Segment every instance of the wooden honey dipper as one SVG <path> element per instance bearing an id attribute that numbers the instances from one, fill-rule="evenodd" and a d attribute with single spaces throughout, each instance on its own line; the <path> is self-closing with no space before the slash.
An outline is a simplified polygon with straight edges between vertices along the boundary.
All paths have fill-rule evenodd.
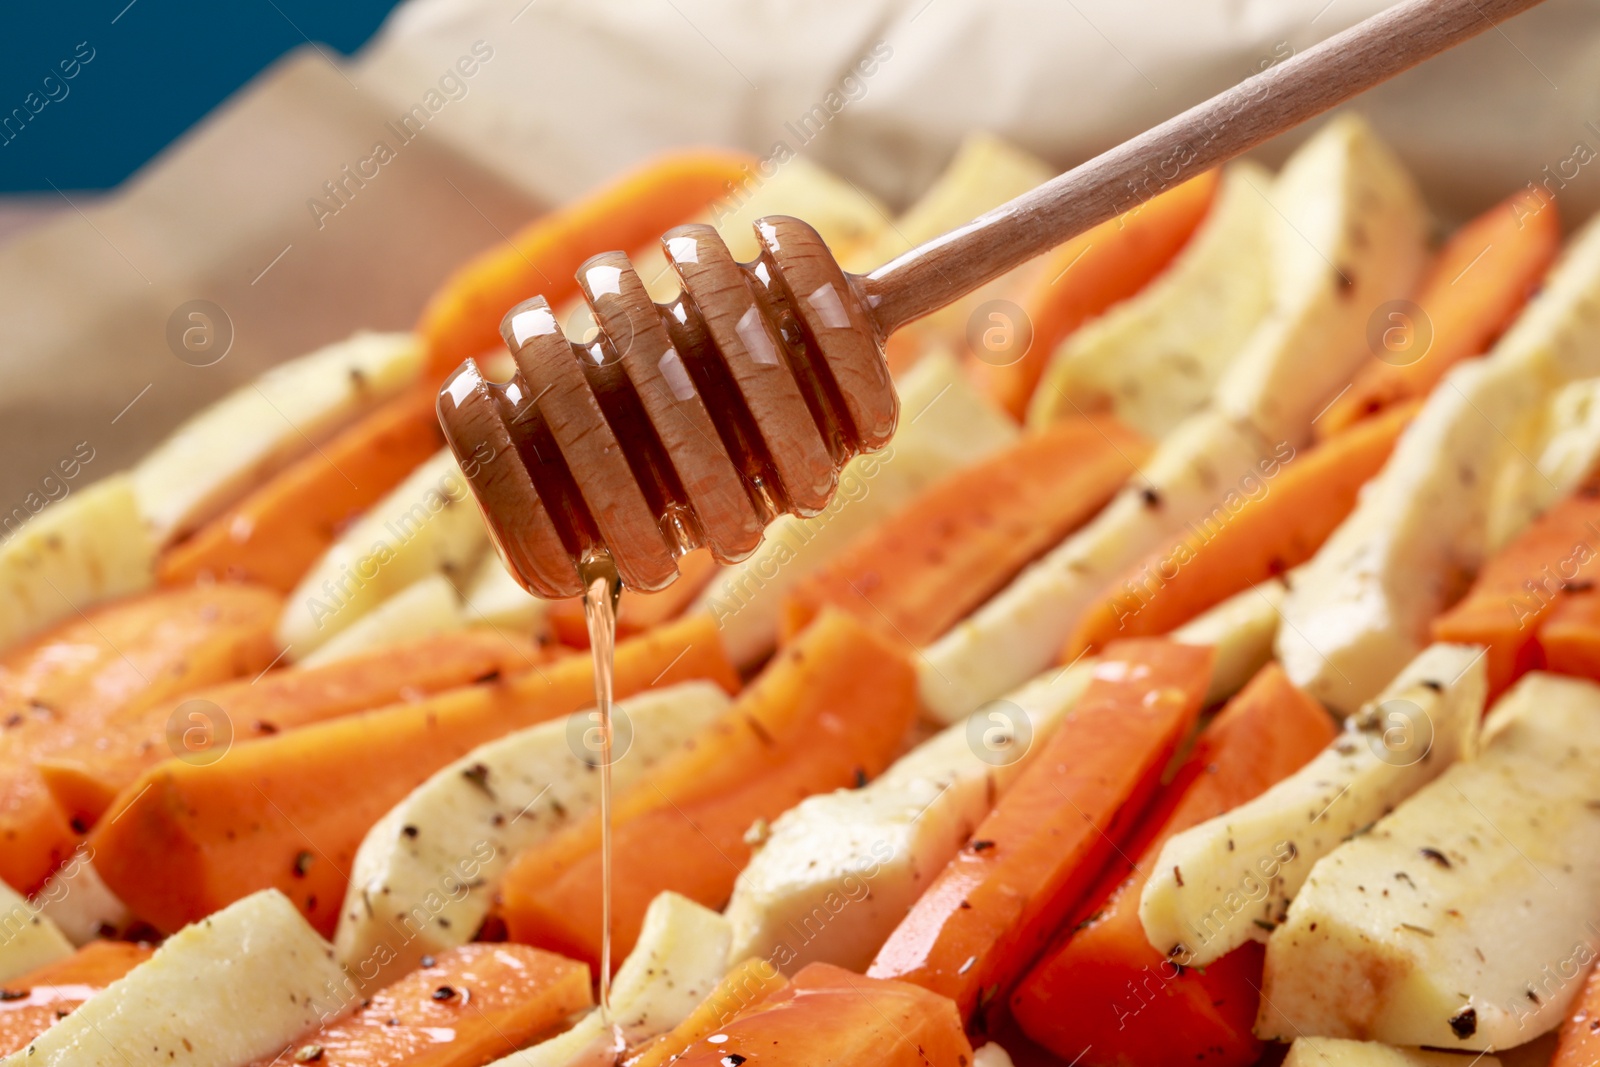
<path id="1" fill-rule="evenodd" d="M 551 600 L 583 594 L 585 563 L 608 556 L 625 585 L 643 591 L 661 590 L 677 576 L 676 556 L 703 545 L 721 562 L 735 562 L 755 549 L 767 524 L 781 512 L 813 515 L 827 505 L 846 460 L 889 443 L 899 407 L 883 354 L 884 340 L 900 326 L 935 311 L 1049 248 L 1126 211 L 1162 185 L 1216 166 L 1542 1 L 1536 0 L 1406 0 L 863 276 L 843 273 L 816 231 L 796 218 L 768 217 L 754 224 L 761 251 L 755 263 L 737 264 L 711 226 L 683 225 L 663 237 L 669 262 L 681 281 L 681 296 L 657 306 L 622 253 L 608 252 L 587 261 L 577 276 L 600 329 L 594 342 L 569 343 L 544 299 L 526 300 L 507 313 L 501 328 L 518 368 L 510 382 L 492 384 L 469 358 L 440 390 L 439 416 L 511 573 L 531 592 Z"/>

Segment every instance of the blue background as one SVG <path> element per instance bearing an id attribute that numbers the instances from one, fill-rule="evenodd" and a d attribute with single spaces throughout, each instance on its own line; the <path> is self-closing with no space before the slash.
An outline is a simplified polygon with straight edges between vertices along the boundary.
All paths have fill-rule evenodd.
<path id="1" fill-rule="evenodd" d="M 207 4 L 185 0 L 92 0 L 27 0 L 8 4 L 0 18 L 0 117 L 23 105 L 30 91 L 44 97 L 43 78 L 59 74 L 58 61 L 71 59 L 80 42 L 88 42 L 95 55 L 67 85 L 67 96 L 46 105 L 11 142 L 0 144 L 0 192 L 102 189 L 115 185 L 275 59 L 309 39 L 348 55 L 375 31 L 397 0 L 219 0 Z"/>

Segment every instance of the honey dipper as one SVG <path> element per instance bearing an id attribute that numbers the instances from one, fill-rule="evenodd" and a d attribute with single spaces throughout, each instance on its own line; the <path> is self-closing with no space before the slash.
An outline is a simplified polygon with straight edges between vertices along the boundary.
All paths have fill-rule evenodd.
<path id="1" fill-rule="evenodd" d="M 755 549 L 767 524 L 781 512 L 814 515 L 825 506 L 849 457 L 884 447 L 895 428 L 898 404 L 882 350 L 891 332 L 954 301 L 1026 260 L 1127 210 L 1168 183 L 1209 169 L 1540 2 L 1536 0 L 1406 0 L 865 275 L 844 274 L 815 230 L 797 219 L 771 216 L 755 223 L 760 252 L 755 263 L 739 265 L 709 225 L 678 226 L 663 238 L 669 262 L 681 280 L 681 296 L 657 306 L 622 253 L 606 252 L 586 262 L 577 275 L 600 331 L 592 343 L 569 343 L 542 297 L 511 308 L 500 327 L 518 368 L 508 383 L 487 382 L 471 359 L 440 390 L 439 416 L 511 573 L 532 593 L 552 600 L 584 593 L 583 564 L 608 554 L 624 584 L 641 591 L 661 590 L 677 576 L 676 556 L 703 544 L 721 562 L 734 562 Z"/>

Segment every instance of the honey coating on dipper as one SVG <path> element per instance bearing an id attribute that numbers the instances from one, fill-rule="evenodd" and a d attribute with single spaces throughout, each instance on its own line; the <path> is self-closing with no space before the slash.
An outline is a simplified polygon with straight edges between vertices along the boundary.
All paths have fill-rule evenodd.
<path id="1" fill-rule="evenodd" d="M 740 265 L 709 225 L 682 225 L 662 238 L 669 262 L 681 281 L 681 295 L 666 305 L 655 304 L 624 255 L 608 252 L 585 262 L 577 277 L 600 331 L 590 343 L 569 342 L 544 298 L 526 300 L 506 314 L 501 330 L 517 368 L 508 382 L 487 382 L 474 360 L 464 362 L 441 389 L 438 408 L 445 434 L 485 515 L 496 546 L 514 576 L 533 594 L 552 599 L 583 594 L 579 561 L 609 554 L 625 586 L 642 591 L 660 590 L 677 577 L 677 556 L 704 545 L 722 562 L 736 562 L 755 549 L 767 524 L 783 512 L 814 516 L 828 504 L 845 461 L 888 444 L 899 408 L 873 321 L 818 234 L 799 220 L 776 216 L 755 223 L 761 254 L 753 264 Z"/>

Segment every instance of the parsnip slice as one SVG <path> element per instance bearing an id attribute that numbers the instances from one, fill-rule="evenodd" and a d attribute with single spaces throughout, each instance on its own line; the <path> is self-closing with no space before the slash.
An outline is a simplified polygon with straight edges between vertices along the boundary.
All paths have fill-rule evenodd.
<path id="1" fill-rule="evenodd" d="M 1491 548 L 1490 516 L 1506 464 L 1528 464 L 1545 403 L 1563 384 L 1600 375 L 1600 221 L 1599 217 L 1575 237 L 1538 296 L 1486 359 L 1458 365 L 1436 388 L 1378 476 L 1368 484 L 1353 512 L 1306 565 L 1286 600 L 1276 653 L 1294 682 L 1343 713 L 1354 709 L 1426 642 L 1428 622 L 1469 582 Z M 1501 522 L 1492 535 L 1503 540 L 1518 533 L 1518 522 Z"/>
<path id="2" fill-rule="evenodd" d="M 1210 646 L 1215 650 L 1211 681 L 1205 700 L 1209 706 L 1224 701 L 1239 691 L 1272 657 L 1273 642 L 1280 622 L 1280 608 L 1287 591 L 1284 580 L 1270 579 L 1228 598 L 1172 632 L 1170 637 L 1179 643 Z"/>
<path id="3" fill-rule="evenodd" d="M 1489 514 L 1486 551 L 1491 554 L 1503 547 L 1539 515 L 1576 488 L 1600 461 L 1600 378 L 1584 378 L 1556 390 L 1542 409 L 1537 435 L 1527 453 L 1531 463 L 1506 462 L 1496 484 Z"/>
<path id="4" fill-rule="evenodd" d="M 1245 162 L 1228 166 L 1208 215 L 1171 265 L 1142 291 L 1072 333 L 1054 353 L 1028 408 L 1027 423 L 1031 430 L 1085 411 L 1110 410 L 1118 419 L 1156 440 L 1206 405 L 1219 378 L 1256 329 L 1271 306 L 1273 284 L 1267 236 L 1277 221 L 1264 195 L 1273 178 L 1264 168 Z"/>
<path id="5" fill-rule="evenodd" d="M 663 892 L 651 902 L 634 949 L 616 972 L 612 986 L 612 1014 L 629 1048 L 677 1026 L 710 994 L 725 973 L 730 934 L 728 922 L 719 914 L 675 893 Z M 610 1036 L 596 1011 L 584 1016 L 571 1029 L 550 1040 L 498 1060 L 491 1067 L 554 1067 L 615 1062 L 615 1054 L 604 1056 Z"/>
<path id="6" fill-rule="evenodd" d="M 921 698 L 926 709 L 940 722 L 957 722 L 980 705 L 1022 684 L 1051 664 L 1081 612 L 1112 578 L 1189 524 L 1226 522 L 1229 499 L 1243 500 L 1246 486 L 1257 484 L 1266 463 L 1275 471 L 1278 461 L 1255 431 L 1210 409 L 1188 419 L 1162 442 L 1140 473 L 1093 520 L 1015 578 L 1005 589 L 927 648 L 917 659 Z"/>
<path id="7" fill-rule="evenodd" d="M 46 507 L 0 543 L 0 649 L 97 603 L 142 591 L 154 585 L 155 544 L 144 525 L 129 476 L 120 473 L 78 490 Z"/>
<path id="8" fill-rule="evenodd" d="M 420 639 L 435 634 L 463 629 L 466 624 L 454 587 L 442 575 L 435 573 L 422 578 L 393 595 L 299 661 L 309 668 L 397 642 Z"/>
<path id="9" fill-rule="evenodd" d="M 488 551 L 463 591 L 464 597 L 463 615 L 469 625 L 486 625 L 502 627 L 524 634 L 543 629 L 548 603 L 524 590 L 511 575 L 497 553 Z"/>
<path id="10" fill-rule="evenodd" d="M 4 883 L 0 881 L 0 982 L 6 981 L 67 956 L 73 952 L 73 945 L 56 925 L 36 907 Z"/>
<path id="11" fill-rule="evenodd" d="M 993 804 L 1081 696 L 1096 661 L 1087 658 L 1070 668 L 1052 670 L 1018 691 L 975 712 L 971 721 L 954 724 L 913 750 L 865 787 L 809 797 L 777 819 L 737 881 L 726 914 L 734 929 L 730 965 L 757 955 L 788 974 L 811 962 L 827 962 L 862 972 L 933 876 L 947 864 Z"/>
<path id="12" fill-rule="evenodd" d="M 430 458 L 353 525 L 333 544 L 287 599 L 277 633 L 290 661 L 299 661 L 401 590 L 430 575 L 441 574 L 454 586 L 468 576 L 488 545 L 488 533 L 460 470 L 448 448 Z"/>
<path id="13" fill-rule="evenodd" d="M 590 712 L 514 732 L 480 747 L 433 775 L 373 826 L 357 852 L 335 939 L 340 959 L 365 981 L 386 981 L 415 966 L 423 955 L 470 941 L 487 915 L 496 881 L 517 855 L 597 808 L 600 776 L 593 764 L 578 757 L 589 752 L 582 742 Z M 642 693 L 618 702 L 613 783 L 623 790 L 725 712 L 730 698 L 712 682 L 693 682 Z M 625 751 L 620 747 L 624 736 L 632 737 Z"/>
<path id="14" fill-rule="evenodd" d="M 81 848 L 55 871 L 30 901 L 42 916 L 52 922 L 73 945 L 82 946 L 111 932 L 120 933 L 132 923 L 134 917 L 126 906 L 105 884 L 93 867 L 89 853 Z"/>
<path id="15" fill-rule="evenodd" d="M 1466 1058 L 1455 1054 L 1417 1049 L 1404 1049 L 1378 1043 L 1321 1037 L 1302 1037 L 1295 1039 L 1281 1067 L 1500 1067 L 1500 1061 L 1494 1057 Z"/>
<path id="16" fill-rule="evenodd" d="M 74 1010 L 23 1049 L 0 1061 L 2 1067 L 237 1067 L 281 1051 L 298 1036 L 353 1005 L 359 996 L 333 957 L 333 951 L 280 892 L 265 889 L 173 934 L 149 959 Z"/>
<path id="17" fill-rule="evenodd" d="M 1258 1032 L 1273 1037 L 1304 1033 L 1454 1049 L 1484 1050 L 1518 1045 L 1561 1025 L 1593 959 L 1600 905 L 1600 685 L 1535 671 L 1521 680 L 1489 714 L 1478 758 L 1451 767 L 1370 829 L 1318 862 L 1269 943 Z"/>
<path id="18" fill-rule="evenodd" d="M 1363 119 L 1347 112 L 1323 125 L 1287 162 L 1274 184 L 1259 191 L 1270 201 L 1269 235 L 1274 286 L 1271 310 L 1218 383 L 1214 403 L 1234 417 L 1249 420 L 1272 442 L 1308 443 L 1313 418 L 1350 383 L 1357 369 L 1370 358 L 1368 322 L 1385 302 L 1410 296 L 1426 260 L 1427 211 L 1409 174 Z"/>
<path id="19" fill-rule="evenodd" d="M 737 664 L 750 666 L 767 654 L 775 643 L 782 600 L 795 581 L 840 551 L 850 540 L 952 470 L 988 455 L 1018 438 L 1017 426 L 972 389 L 955 359 L 945 352 L 923 358 L 898 385 L 901 406 L 899 425 L 890 446 L 879 453 L 855 457 L 840 474 L 837 494 L 822 513 L 807 520 L 785 514 L 769 526 L 757 551 L 741 563 L 719 570 L 693 609 L 711 612 L 721 629 L 725 648 Z"/>
<path id="20" fill-rule="evenodd" d="M 393 395 L 415 380 L 424 361 L 420 342 L 413 334 L 360 333 L 275 367 L 190 418 L 135 466 L 132 475 L 141 510 L 154 538 L 162 543 L 178 538 L 221 511 L 240 494 L 311 448 L 364 408 Z"/>
<path id="21" fill-rule="evenodd" d="M 1382 698 L 1349 720 L 1342 735 L 1302 769 L 1238 808 L 1173 836 L 1162 849 L 1140 898 L 1140 918 L 1151 944 L 1189 966 L 1204 966 L 1249 940 L 1266 941 L 1318 861 L 1475 749 L 1487 683 L 1481 648 L 1436 644 L 1417 657 L 1386 689 Z"/>

